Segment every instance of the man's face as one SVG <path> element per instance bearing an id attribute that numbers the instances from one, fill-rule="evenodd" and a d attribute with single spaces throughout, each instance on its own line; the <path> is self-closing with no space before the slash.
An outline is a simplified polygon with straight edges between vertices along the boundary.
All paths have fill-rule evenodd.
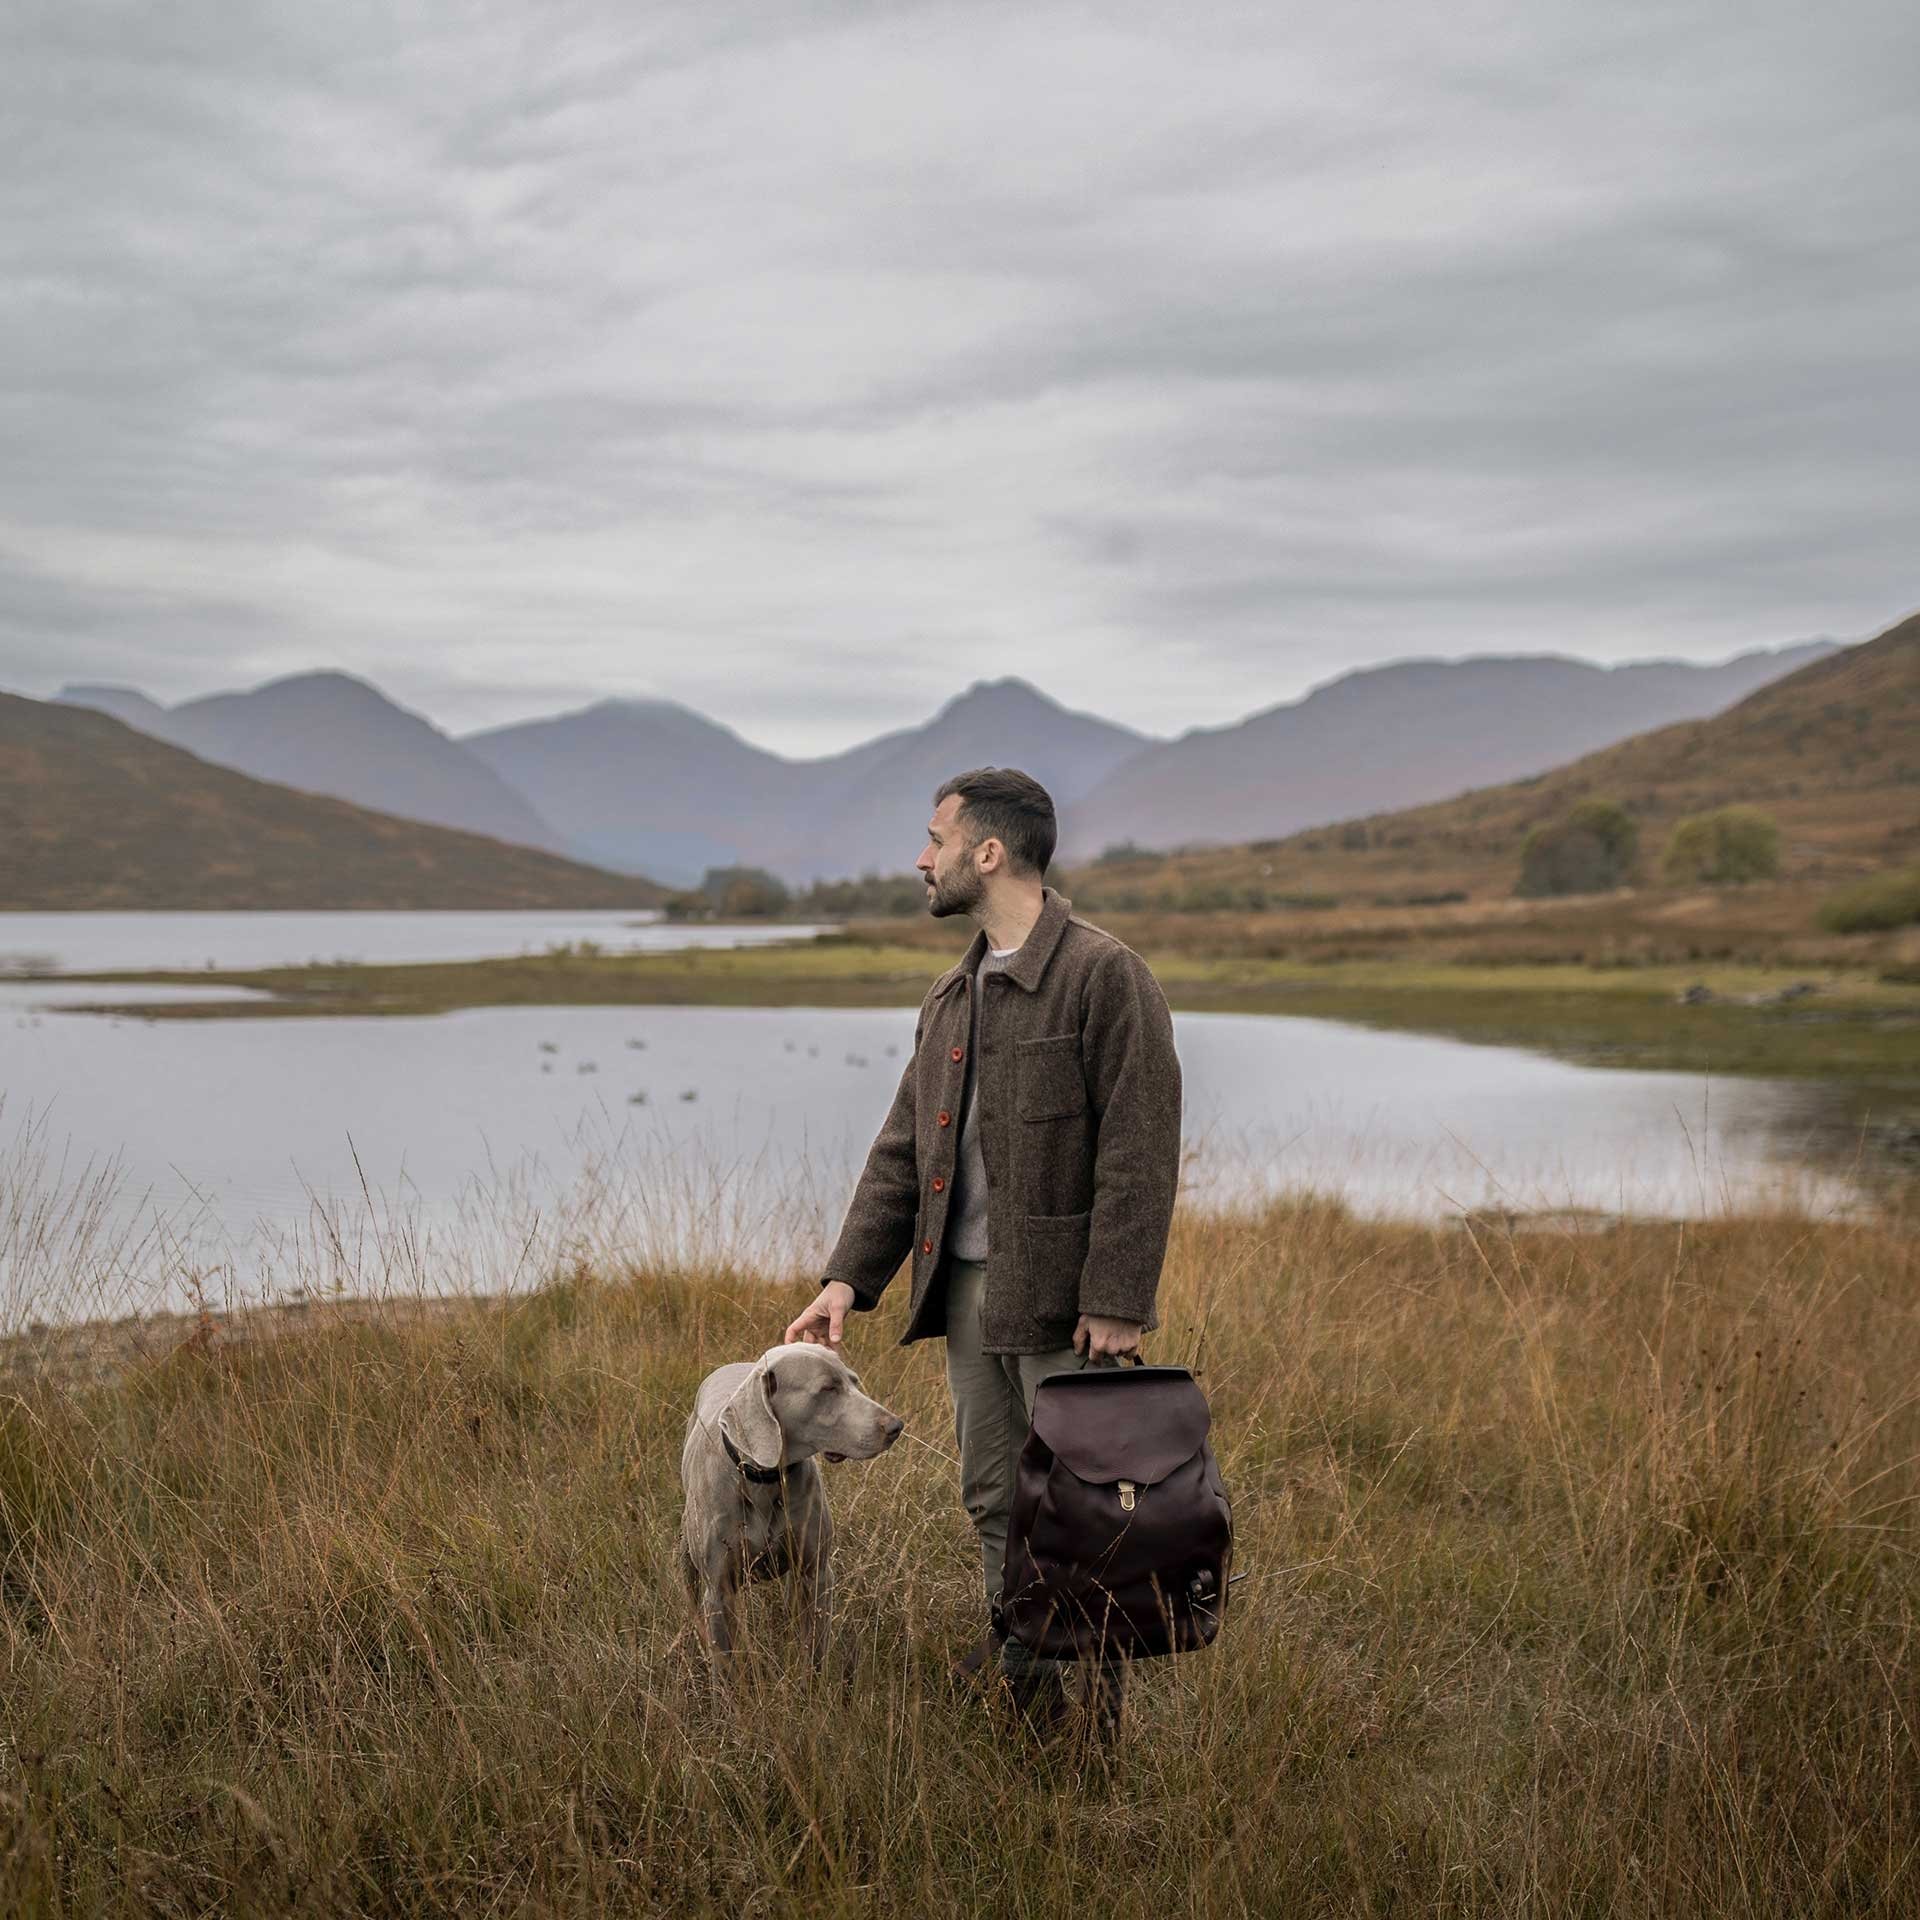
<path id="1" fill-rule="evenodd" d="M 937 808 L 928 826 L 929 840 L 916 864 L 926 883 L 928 911 L 934 918 L 972 912 L 984 898 L 985 882 L 975 863 L 975 843 L 960 820 L 961 798 L 950 794 Z"/>

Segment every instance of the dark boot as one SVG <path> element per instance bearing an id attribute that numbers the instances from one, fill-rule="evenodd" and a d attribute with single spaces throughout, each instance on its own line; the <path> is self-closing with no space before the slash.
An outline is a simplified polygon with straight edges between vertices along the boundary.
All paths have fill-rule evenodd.
<path id="1" fill-rule="evenodd" d="M 1071 1715 L 1071 1706 L 1064 1688 L 1062 1662 L 1034 1655 L 1018 1642 L 1010 1639 L 1003 1644 L 1001 1662 L 1005 1685 L 1005 1698 L 1022 1724 L 1044 1741 L 1062 1729 Z"/>

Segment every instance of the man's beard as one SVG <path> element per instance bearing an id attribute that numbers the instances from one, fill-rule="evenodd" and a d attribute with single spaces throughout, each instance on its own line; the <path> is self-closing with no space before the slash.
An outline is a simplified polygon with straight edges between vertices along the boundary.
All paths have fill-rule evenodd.
<path id="1" fill-rule="evenodd" d="M 943 917 L 971 913 L 983 902 L 985 889 L 982 876 L 970 864 L 944 882 L 930 881 L 928 885 L 928 910 L 931 917 Z"/>

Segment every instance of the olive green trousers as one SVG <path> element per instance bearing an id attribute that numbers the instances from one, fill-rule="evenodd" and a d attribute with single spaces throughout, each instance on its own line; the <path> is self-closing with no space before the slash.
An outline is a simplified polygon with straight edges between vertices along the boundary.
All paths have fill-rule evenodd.
<path id="1" fill-rule="evenodd" d="M 980 1311 L 986 1266 L 949 1257 L 947 1262 L 946 1367 L 960 1458 L 963 1502 L 979 1537 L 986 1596 L 990 1605 L 999 1599 L 1017 1464 L 1029 1429 L 1034 1389 L 1048 1374 L 1083 1370 L 1087 1358 L 1070 1347 L 1037 1354 L 990 1354 L 981 1352 Z"/>

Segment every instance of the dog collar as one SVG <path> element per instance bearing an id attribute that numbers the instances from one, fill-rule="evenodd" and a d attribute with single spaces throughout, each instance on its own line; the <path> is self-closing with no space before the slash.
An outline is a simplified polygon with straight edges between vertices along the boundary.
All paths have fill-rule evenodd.
<path id="1" fill-rule="evenodd" d="M 784 1466 L 777 1466 L 771 1469 L 761 1467 L 740 1453 L 725 1430 L 721 1428 L 720 1435 L 724 1450 L 743 1475 L 751 1481 L 761 1484 L 777 1484 L 784 1478 Z"/>

